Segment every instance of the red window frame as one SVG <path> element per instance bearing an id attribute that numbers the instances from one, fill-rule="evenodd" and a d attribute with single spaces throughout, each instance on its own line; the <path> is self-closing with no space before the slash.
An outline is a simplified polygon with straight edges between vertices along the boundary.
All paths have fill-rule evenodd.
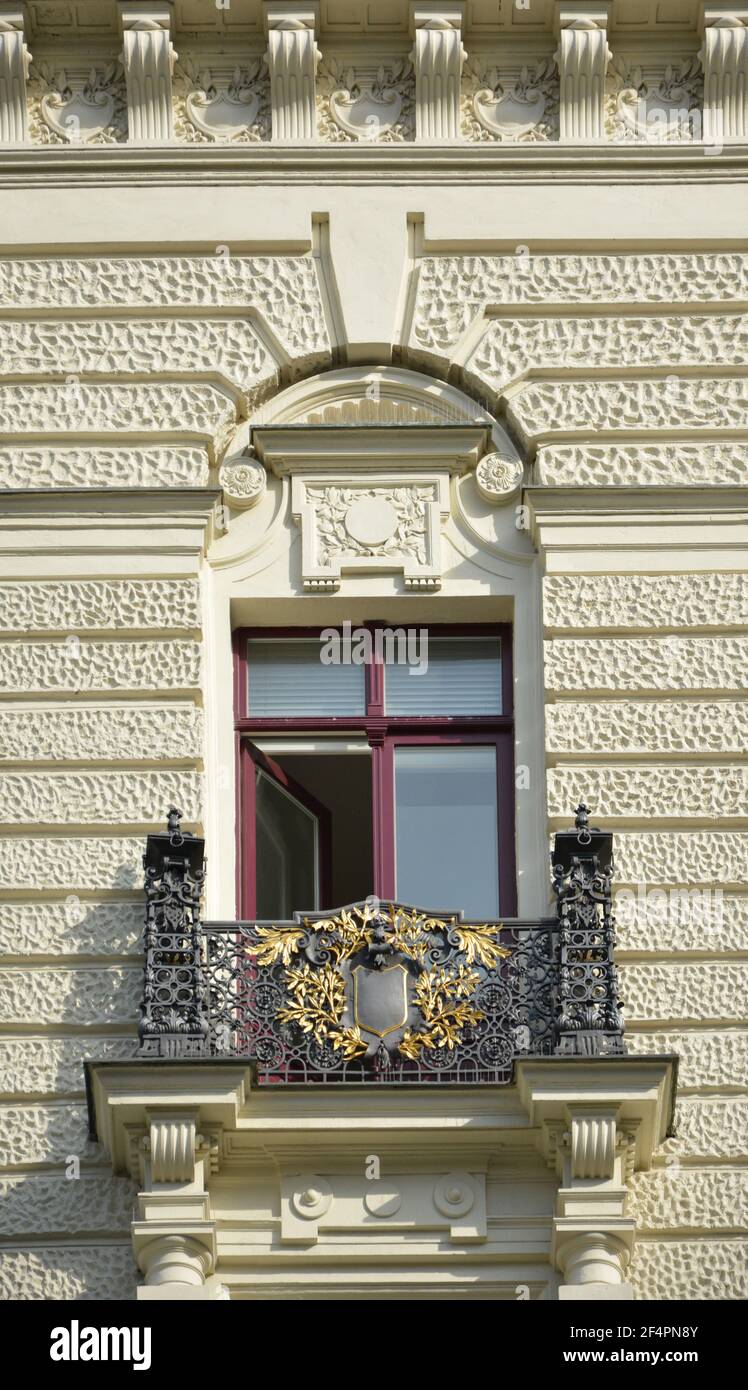
<path id="1" fill-rule="evenodd" d="M 365 734 L 372 752 L 373 892 L 384 900 L 395 898 L 394 756 L 397 745 L 494 744 L 496 749 L 498 830 L 499 899 L 501 916 L 513 917 L 517 910 L 514 808 L 514 743 L 512 629 L 510 624 L 437 624 L 371 621 L 355 625 L 369 629 L 426 627 L 434 637 L 498 637 L 501 641 L 502 715 L 396 716 L 385 713 L 384 663 L 376 658 L 365 666 L 366 713 L 356 716 L 306 717 L 251 717 L 244 712 L 248 709 L 248 640 L 254 639 L 319 639 L 320 633 L 341 625 L 333 623 L 311 627 L 256 627 L 236 629 L 233 635 L 235 728 L 237 779 L 237 907 L 239 917 L 251 921 L 256 915 L 255 881 L 256 847 L 254 812 L 254 761 L 251 746 L 253 735 L 334 731 Z M 339 906 L 325 900 L 323 907 Z"/>

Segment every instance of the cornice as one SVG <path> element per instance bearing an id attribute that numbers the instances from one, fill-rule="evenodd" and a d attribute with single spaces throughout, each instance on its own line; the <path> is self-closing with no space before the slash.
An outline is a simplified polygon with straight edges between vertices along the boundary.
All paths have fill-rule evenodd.
<path id="1" fill-rule="evenodd" d="M 726 146 L 718 156 L 702 143 L 679 147 L 572 145 L 545 147 L 541 145 L 497 146 L 456 144 L 432 146 L 289 145 L 160 147 L 8 147 L 0 150 L 0 187 L 172 184 L 248 185 L 307 184 L 321 185 L 380 183 L 396 185 L 539 183 L 723 183 L 748 182 L 748 143 Z"/>

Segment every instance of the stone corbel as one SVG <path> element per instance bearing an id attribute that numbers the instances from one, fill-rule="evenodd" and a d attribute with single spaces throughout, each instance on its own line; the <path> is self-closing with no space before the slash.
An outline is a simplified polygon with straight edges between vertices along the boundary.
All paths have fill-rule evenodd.
<path id="1" fill-rule="evenodd" d="M 606 72 L 612 55 L 607 43 L 607 31 L 610 3 L 589 3 L 584 0 L 572 0 L 558 7 L 559 47 L 555 56 L 559 72 L 560 90 L 560 141 L 565 142 L 592 142 L 604 139 L 604 105 Z"/>
<path id="2" fill-rule="evenodd" d="M 748 141 L 748 8 L 729 9 L 705 4 L 701 13 L 704 30 L 703 46 L 699 54 L 704 73 L 704 94 L 703 137 L 706 144 L 720 146 L 728 141 Z"/>
<path id="3" fill-rule="evenodd" d="M 24 40 L 24 11 L 21 5 L 0 4 L 0 146 L 28 141 L 28 126 L 26 88 L 31 56 Z"/>
<path id="4" fill-rule="evenodd" d="M 462 43 L 464 3 L 440 4 L 419 3 L 411 4 L 411 28 L 415 41 L 411 59 L 415 70 L 416 88 L 416 140 L 421 141 L 454 141 L 460 136 L 460 94 L 462 67 L 467 56 Z"/>
<path id="5" fill-rule="evenodd" d="M 634 1246 L 635 1222 L 628 1214 L 628 1185 L 634 1171 L 649 1168 L 655 1151 L 667 1135 L 674 1098 L 675 1058 L 628 1055 L 612 1058 L 535 1061 L 517 1061 L 517 1089 L 538 1135 L 539 1144 L 550 1166 L 555 1168 L 559 1181 L 550 1257 L 561 1275 L 558 1299 L 572 1301 L 631 1300 L 634 1294 L 626 1278 Z"/>
<path id="6" fill-rule="evenodd" d="M 321 54 L 317 46 L 315 30 L 318 23 L 318 4 L 283 3 L 279 0 L 273 0 L 265 6 L 268 42 L 267 61 L 271 85 L 272 141 L 307 142 L 316 139 L 316 73 Z"/>
<path id="7" fill-rule="evenodd" d="M 123 41 L 122 63 L 124 67 L 127 91 L 129 141 L 136 143 L 158 143 L 171 141 L 173 134 L 172 89 L 172 72 L 177 55 L 170 40 L 171 7 L 170 3 L 154 3 L 144 7 L 120 1 L 119 10 Z"/>

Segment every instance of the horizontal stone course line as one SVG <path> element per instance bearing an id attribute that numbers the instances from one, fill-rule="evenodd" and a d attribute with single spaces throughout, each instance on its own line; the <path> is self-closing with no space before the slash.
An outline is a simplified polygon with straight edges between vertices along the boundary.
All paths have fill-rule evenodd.
<path id="1" fill-rule="evenodd" d="M 705 442 L 696 443 L 674 442 L 632 444 L 578 444 L 541 446 L 536 457 L 535 472 L 537 483 L 553 487 L 670 487 L 745 486 L 748 469 L 748 443 L 734 441 L 729 444 Z"/>
<path id="2" fill-rule="evenodd" d="M 82 1173 L 78 1180 L 67 1180 L 64 1175 L 30 1174 L 0 1177 L 0 1236 L 22 1238 L 38 1234 L 48 1236 L 86 1233 L 97 1234 L 115 1234 L 129 1232 L 133 1204 L 136 1193 L 135 1185 L 128 1179 L 107 1174 Z"/>
<path id="3" fill-rule="evenodd" d="M 139 447 L 121 448 L 61 445 L 20 448 L 0 448 L 0 489 L 25 490 L 46 489 L 172 488 L 207 487 L 210 473 L 207 453 L 199 447 Z"/>
<path id="4" fill-rule="evenodd" d="M 142 867 L 143 837 L 98 837 L 61 835 L 50 837 L 22 837 L 10 836 L 0 839 L 0 891 L 16 889 L 39 891 L 87 891 L 106 890 L 120 892 L 142 888 L 143 874 Z"/>
<path id="5" fill-rule="evenodd" d="M 37 1164 L 66 1166 L 70 1156 L 76 1156 L 82 1164 L 103 1163 L 108 1161 L 102 1145 L 89 1140 L 87 1107 L 81 1102 L 38 1104 L 0 1104 L 0 1125 L 4 1139 L 0 1151 L 0 1166 L 6 1168 Z"/>
<path id="6" fill-rule="evenodd" d="M 218 319 L 150 319 L 8 320 L 2 326 L 4 351 L 0 366 L 0 377 L 64 375 L 68 383 L 74 376 L 141 377 L 156 375 L 219 376 L 241 393 L 247 402 L 259 400 L 279 382 L 277 365 L 248 321 L 233 317 Z"/>
<path id="7" fill-rule="evenodd" d="M 0 262 L 0 309 L 92 308 L 251 308 L 263 317 L 294 358 L 320 354 L 330 349 L 315 262 L 311 256 L 291 255 L 249 257 L 223 254 L 210 256 L 121 256 L 89 258 L 59 257 L 32 260 L 4 259 Z"/>
<path id="8" fill-rule="evenodd" d="M 748 1239 L 685 1239 L 659 1240 L 640 1237 L 635 1244 L 630 1276 L 638 1301 L 709 1301 L 744 1300 L 748 1298 Z"/>
<path id="9" fill-rule="evenodd" d="M 726 1028 L 713 1030 L 695 1029 L 691 1030 L 639 1031 L 628 1029 L 625 1036 L 626 1045 L 631 1054 L 660 1055 L 676 1052 L 679 1058 L 679 1094 L 686 1088 L 692 1090 L 703 1088 L 748 1092 L 748 1031 Z"/>
<path id="10" fill-rule="evenodd" d="M 556 382 L 530 382 L 516 391 L 508 402 L 508 418 L 524 441 L 555 434 L 600 431 L 642 431 L 704 429 L 719 431 L 727 429 L 748 431 L 748 377 L 717 377 L 700 380 L 674 376 L 665 381 L 651 378 L 636 380 L 567 380 Z"/>
<path id="11" fill-rule="evenodd" d="M 706 1170 L 671 1171 L 659 1169 L 633 1175 L 630 1187 L 629 1212 L 641 1230 L 732 1230 L 748 1235 L 748 1171 Z"/>
<path id="12" fill-rule="evenodd" d="M 0 762 L 60 761 L 114 762 L 144 759 L 151 761 L 193 761 L 203 754 L 203 728 L 202 711 L 191 705 L 172 703 L 155 709 L 136 704 L 107 706 L 97 709 L 86 708 L 10 709 L 0 703 Z"/>
<path id="13" fill-rule="evenodd" d="M 0 385 L 0 429 L 11 435 L 48 435 L 121 433 L 139 435 L 155 432 L 194 437 L 205 441 L 210 450 L 218 454 L 227 442 L 237 418 L 236 404 L 222 391 L 210 383 L 186 384 L 178 381 L 141 383 L 94 383 L 78 381 L 72 384 Z"/>
<path id="14" fill-rule="evenodd" d="M 609 754 L 635 756 L 645 754 L 743 754 L 748 748 L 748 701 L 611 701 L 548 704 L 545 711 L 546 748 L 549 753 L 569 756 L 580 754 Z"/>
<path id="15" fill-rule="evenodd" d="M 202 773 L 165 769 L 157 771 L 129 772 L 124 771 L 68 772 L 0 772 L 0 826 L 24 823 L 42 825 L 64 824 L 75 825 L 100 824 L 116 826 L 125 824 L 160 823 L 171 805 L 178 806 L 189 821 L 202 819 Z"/>
<path id="16" fill-rule="evenodd" d="M 626 1021 L 667 1024 L 719 1020 L 728 1023 L 748 1023 L 748 963 L 731 961 L 713 962 L 639 962 L 619 965 L 620 983 Z"/>
<path id="17" fill-rule="evenodd" d="M 748 365 L 748 317 L 744 315 L 655 317 L 625 314 L 613 316 L 578 317 L 498 318 L 491 320 L 467 359 L 463 372 L 465 384 L 482 383 L 498 393 L 527 375 L 556 370 L 564 372 L 607 369 L 677 368 L 738 367 Z"/>
<path id="18" fill-rule="evenodd" d="M 681 694 L 688 690 L 723 690 L 743 691 L 748 667 L 748 636 L 670 636 L 665 637 L 613 638 L 551 638 L 545 642 L 545 673 L 547 689 L 560 692 L 588 691 L 624 691 L 673 690 Z"/>
<path id="19" fill-rule="evenodd" d="M 0 631 L 14 632 L 130 629 L 199 629 L 201 625 L 200 595 L 199 584 L 194 579 L 139 579 L 0 582 Z"/>
<path id="20" fill-rule="evenodd" d="M 592 628 L 615 630 L 657 628 L 709 628 L 748 627 L 748 573 L 707 573 L 692 574 L 637 575 L 633 574 L 545 576 L 543 583 L 543 610 L 545 627 L 555 630 Z"/>
<path id="21" fill-rule="evenodd" d="M 739 253 L 652 253 L 621 255 L 567 254 L 480 255 L 468 254 L 425 255 L 418 263 L 414 312 L 410 338 L 411 347 L 447 356 L 468 328 L 489 306 L 627 303 L 658 304 L 737 302 L 748 300 L 748 257 Z"/>
<path id="22" fill-rule="evenodd" d="M 136 1025 L 139 1015 L 139 1004 L 142 998 L 143 974 L 141 965 L 125 966 L 40 967 L 35 969 L 21 966 L 0 968 L 0 1023 L 26 1026 L 63 1024 L 84 1027 L 101 1027 L 105 1025 Z"/>
<path id="23" fill-rule="evenodd" d="M 673 764 L 653 767 L 585 765 L 565 764 L 562 768 L 550 769 L 547 774 L 548 816 L 559 818 L 568 816 L 569 803 L 584 798 L 594 807 L 595 815 L 610 821 L 617 819 L 638 820 L 644 823 L 656 819 L 671 821 L 680 819 L 701 820 L 748 819 L 748 765 L 687 767 Z"/>
<path id="24" fill-rule="evenodd" d="M 726 884 L 744 886 L 748 880 L 748 833 L 740 831 L 699 830 L 693 831 L 637 831 L 622 829 L 615 834 L 615 873 L 617 885 L 657 884 L 702 886 Z"/>
<path id="25" fill-rule="evenodd" d="M 75 638 L 44 642 L 0 642 L 0 693 L 37 694 L 64 692 L 176 691 L 200 687 L 201 650 L 199 642 L 185 639 L 106 642 Z"/>
<path id="26" fill-rule="evenodd" d="M 123 1238 L 117 1243 L 63 1243 L 51 1246 L 10 1247 L 0 1248 L 0 1300 L 104 1301 L 129 1301 L 135 1299 L 139 1278 L 129 1238 Z"/>
<path id="27" fill-rule="evenodd" d="M 142 949 L 144 910 L 142 901 L 122 902 L 111 900 L 97 902 L 70 895 L 55 902 L 30 901 L 8 901 L 0 904 L 0 956 L 27 957 L 41 956 L 48 957 L 81 955 L 94 956 L 139 955 Z"/>
<path id="28" fill-rule="evenodd" d="M 665 955 L 672 952 L 725 954 L 748 951 L 748 895 L 733 894 L 696 887 L 678 889 L 618 888 L 614 886 L 614 908 L 619 960 L 628 952 Z"/>
<path id="29" fill-rule="evenodd" d="M 84 1095 L 85 1085 L 83 1065 L 85 1060 L 129 1061 L 137 1054 L 138 1042 L 133 1030 L 133 1036 L 117 1037 L 93 1033 L 61 1037 L 24 1035 L 19 1037 L 0 1036 L 0 1095 L 9 1098 L 24 1096 Z"/>

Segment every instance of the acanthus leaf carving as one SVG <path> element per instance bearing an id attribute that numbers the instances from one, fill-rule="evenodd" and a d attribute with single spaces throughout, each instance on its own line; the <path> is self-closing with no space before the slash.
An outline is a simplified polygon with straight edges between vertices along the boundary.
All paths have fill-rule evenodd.
<path id="1" fill-rule="evenodd" d="M 388 66 L 380 65 L 376 72 L 362 72 L 351 66 L 343 67 L 332 54 L 320 63 L 318 70 L 318 130 L 321 138 L 330 142 L 375 141 L 389 143 L 413 139 L 415 126 L 415 78 L 412 64 L 408 58 L 397 59 Z"/>
<path id="2" fill-rule="evenodd" d="M 666 66 L 660 76 L 643 73 L 641 66 L 631 66 L 623 56 L 611 61 L 606 99 L 606 131 L 608 138 L 618 142 L 670 143 L 701 139 L 701 111 L 703 96 L 703 76 L 699 58 L 694 56 Z"/>
<path id="3" fill-rule="evenodd" d="M 174 69 L 174 128 L 176 138 L 192 143 L 222 142 L 241 143 L 256 143 L 270 139 L 271 124 L 270 85 L 266 59 L 262 57 L 255 58 L 244 67 L 236 66 L 230 76 L 222 76 L 206 68 L 199 68 L 191 58 L 185 57 Z"/>
<path id="4" fill-rule="evenodd" d="M 29 131 L 32 142 L 46 144 L 112 144 L 127 141 L 128 129 L 127 103 L 124 71 L 120 62 L 113 60 L 104 68 L 92 67 L 84 80 L 71 75 L 63 68 L 54 70 L 46 60 L 32 64 L 29 70 Z"/>
<path id="5" fill-rule="evenodd" d="M 463 72 L 462 128 L 465 138 L 477 141 L 496 140 L 512 143 L 550 140 L 558 138 L 559 88 L 555 62 L 552 56 L 539 60 L 531 70 L 525 64 L 515 76 L 502 76 L 498 68 L 475 54 L 468 61 Z"/>

